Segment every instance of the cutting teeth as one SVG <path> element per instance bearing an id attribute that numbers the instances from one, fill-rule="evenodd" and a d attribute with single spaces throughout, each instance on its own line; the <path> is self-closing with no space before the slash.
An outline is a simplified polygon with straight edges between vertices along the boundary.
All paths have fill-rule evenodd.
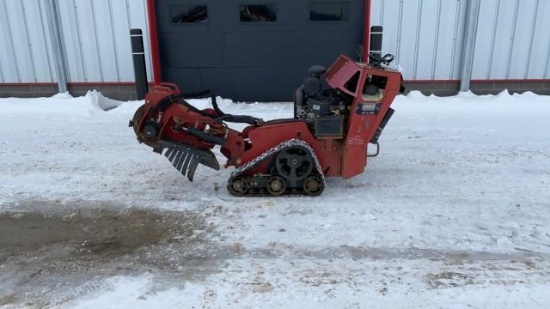
<path id="1" fill-rule="evenodd" d="M 189 163 L 188 178 L 191 182 L 193 181 L 193 177 L 197 167 L 200 161 L 201 160 L 197 157 L 193 158 L 195 159 L 192 159 L 190 165 Z"/>
<path id="2" fill-rule="evenodd" d="M 197 149 L 178 143 L 163 141 L 159 144 L 163 147 L 162 153 L 182 175 L 187 177 L 191 181 L 193 181 L 194 175 L 199 163 L 203 164 L 214 169 L 219 170 L 219 165 L 212 151 Z"/>
<path id="3" fill-rule="evenodd" d="M 165 156 L 171 161 L 169 162 L 173 162 L 173 161 L 175 157 L 178 153 L 177 151 L 171 148 L 169 148 L 166 153 Z"/>
<path id="4" fill-rule="evenodd" d="M 200 160 L 198 155 L 192 153 L 192 149 L 187 151 L 182 149 L 177 150 L 172 148 L 167 148 L 164 154 L 172 164 L 183 176 L 187 176 L 190 181 L 193 181 L 194 173 L 198 164 Z"/>
<path id="5" fill-rule="evenodd" d="M 176 156 L 176 160 L 172 161 L 172 163 L 177 170 L 181 172 L 185 175 L 186 173 L 186 171 L 182 171 L 183 169 L 182 170 L 183 163 L 185 159 L 188 155 L 189 154 L 183 151 L 179 151 L 177 155 Z"/>

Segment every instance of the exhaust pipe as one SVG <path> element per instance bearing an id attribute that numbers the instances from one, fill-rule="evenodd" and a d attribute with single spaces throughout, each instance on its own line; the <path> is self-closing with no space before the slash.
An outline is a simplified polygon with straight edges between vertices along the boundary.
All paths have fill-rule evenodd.
<path id="1" fill-rule="evenodd" d="M 369 63 L 374 66 L 379 66 L 382 55 L 382 47 L 383 27 L 381 26 L 371 26 L 370 42 L 369 59 Z"/>

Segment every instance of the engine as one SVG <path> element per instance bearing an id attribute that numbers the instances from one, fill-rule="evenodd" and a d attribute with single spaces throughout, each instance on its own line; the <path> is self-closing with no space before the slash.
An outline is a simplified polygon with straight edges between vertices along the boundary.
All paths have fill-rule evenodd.
<path id="1" fill-rule="evenodd" d="M 294 102 L 295 106 L 295 119 L 306 120 L 310 129 L 317 138 L 329 137 L 334 138 L 344 138 L 345 132 L 345 127 L 349 112 L 349 107 L 353 101 L 352 97 L 333 88 L 328 84 L 324 76 L 326 68 L 317 64 L 309 69 L 309 75 L 305 80 L 301 86 L 296 89 Z"/>

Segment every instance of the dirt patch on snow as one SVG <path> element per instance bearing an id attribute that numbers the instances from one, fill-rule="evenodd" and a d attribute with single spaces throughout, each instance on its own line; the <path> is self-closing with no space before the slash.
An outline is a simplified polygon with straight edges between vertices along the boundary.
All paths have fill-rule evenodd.
<path id="1" fill-rule="evenodd" d="M 136 209 L 120 212 L 110 210 L 100 209 L 95 211 L 78 211 L 67 215 L 31 213 L 0 214 L 0 247 L 4 249 L 2 256 L 32 252 L 49 246 L 62 245 L 73 249 L 70 255 L 94 258 L 101 257 L 111 258 L 120 256 L 134 251 L 138 248 L 156 244 L 163 240 L 169 240 L 176 235 L 187 238 L 193 235 L 193 228 L 200 222 L 191 214 L 182 214 L 177 217 L 173 214 L 162 214 Z"/>
<path id="2" fill-rule="evenodd" d="M 68 206 L 54 207 L 43 201 L 36 201 L 45 206 L 41 212 L 9 212 L 0 214 L 0 281 L 13 282 L 11 286 L 0 288 L 0 305 L 13 304 L 23 304 L 31 306 L 59 305 L 77 296 L 108 287 L 110 277 L 121 275 L 127 276 L 148 274 L 161 278 L 169 274 L 169 278 L 196 279 L 216 271 L 218 261 L 212 257 L 206 237 L 212 230 L 202 214 L 189 211 L 174 212 L 133 208 L 127 209 L 107 203 L 82 202 L 91 205 L 77 205 L 70 211 Z"/>

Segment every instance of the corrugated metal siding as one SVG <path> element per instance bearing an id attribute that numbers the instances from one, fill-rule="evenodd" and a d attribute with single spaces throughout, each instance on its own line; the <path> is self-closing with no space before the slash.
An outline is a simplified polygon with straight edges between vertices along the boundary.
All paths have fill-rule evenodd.
<path id="1" fill-rule="evenodd" d="M 462 48 L 462 35 L 464 27 L 466 0 L 372 0 L 372 6 L 371 21 L 372 25 L 380 25 L 384 26 L 383 52 L 395 54 L 399 63 L 404 69 L 404 78 L 411 80 L 437 80 L 458 79 L 460 64 L 460 52 Z"/>
<path id="2" fill-rule="evenodd" d="M 140 28 L 144 30 L 144 39 L 149 79 L 152 77 L 146 4 L 145 0 L 62 0 L 58 1 L 68 65 L 68 81 L 73 82 L 134 82 L 134 77 L 129 32 L 129 28 Z M 0 83 L 11 83 L 55 82 L 53 63 L 45 12 L 45 2 L 41 0 L 0 0 Z"/>
<path id="3" fill-rule="evenodd" d="M 134 27 L 143 29 L 149 81 L 152 78 L 149 41 L 145 0 L 72 0 L 72 1 L 59 1 L 59 8 L 63 26 L 65 47 L 67 52 L 69 82 L 133 82 L 134 78 L 129 30 Z"/>
<path id="4" fill-rule="evenodd" d="M 550 18 L 550 2 L 545 0 L 482 0 L 481 5 L 480 20 L 478 30 L 474 63 L 473 79 L 542 79 L 549 78 L 548 60 L 550 56 Z"/>
<path id="5" fill-rule="evenodd" d="M 454 80 L 459 78 L 462 43 L 467 0 L 372 0 L 371 25 L 382 25 L 384 29 L 383 53 L 395 53 L 400 64 L 405 70 L 405 78 L 411 80 Z M 544 79 L 550 77 L 550 18 L 550 1 L 542 0 L 482 0 L 481 5 L 474 60 L 472 79 Z"/>
<path id="6" fill-rule="evenodd" d="M 53 82 L 53 76 L 51 51 L 49 47 L 47 39 L 48 37 L 47 26 L 42 8 L 42 1 L 30 0 L 13 1 L 7 0 L 0 0 L 0 80 L 4 83 L 35 82 Z"/>

